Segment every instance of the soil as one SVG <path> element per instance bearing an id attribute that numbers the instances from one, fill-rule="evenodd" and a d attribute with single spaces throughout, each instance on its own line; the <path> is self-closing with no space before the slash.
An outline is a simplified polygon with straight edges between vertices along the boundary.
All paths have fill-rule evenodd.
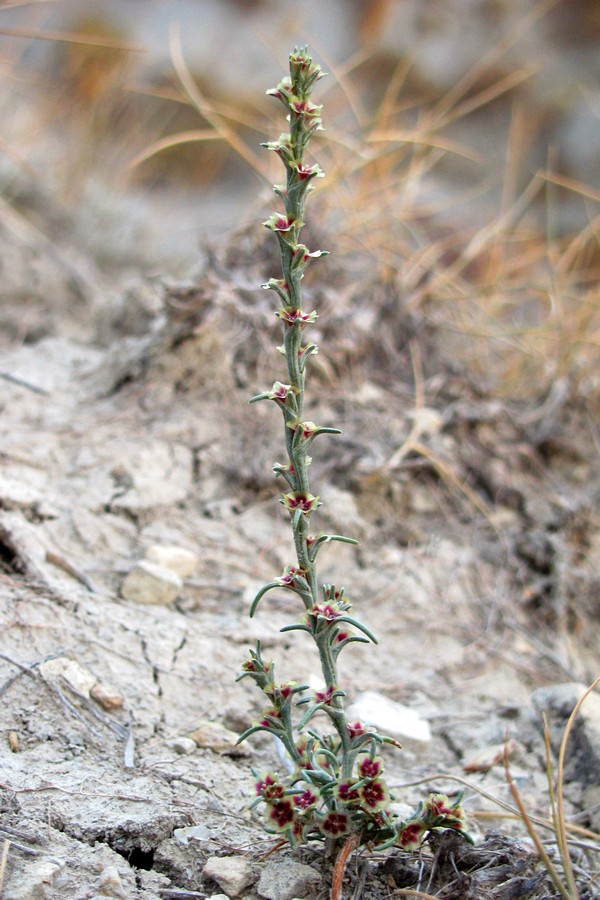
<path id="1" fill-rule="evenodd" d="M 282 454 L 280 418 L 269 404 L 246 405 L 248 398 L 281 377 L 270 298 L 255 287 L 269 275 L 272 250 L 252 236 L 237 233 L 223 250 L 207 249 L 201 272 L 184 284 L 121 270 L 111 275 L 71 249 L 59 256 L 31 233 L 11 232 L 2 252 L 23 284 L 39 266 L 37 295 L 4 291 L 0 399 L 4 427 L 0 463 L 0 724 L 1 884 L 4 899 L 121 897 L 142 898 L 210 896 L 222 889 L 201 874 L 209 856 L 247 857 L 257 879 L 274 844 L 248 809 L 253 769 L 281 769 L 277 748 L 263 736 L 236 747 L 228 732 L 241 733 L 261 711 L 261 698 L 247 682 L 234 683 L 241 663 L 258 638 L 284 678 L 319 679 L 317 661 L 300 633 L 280 633 L 299 613 L 286 596 L 269 595 L 252 621 L 247 615 L 256 590 L 292 561 L 292 546 L 270 466 Z M 433 738 L 386 752 L 387 777 L 402 813 L 433 789 L 454 795 L 462 786 L 476 849 L 448 837 L 435 840 L 419 855 L 356 853 L 348 866 L 344 896 L 375 900 L 409 887 L 447 898 L 557 897 L 523 827 L 492 799 L 514 806 L 497 749 L 509 738 L 512 776 L 531 815 L 548 816 L 543 733 L 530 696 L 539 687 L 565 682 L 589 682 L 596 676 L 600 578 L 598 429 L 588 405 L 565 383 L 526 407 L 499 398 L 462 368 L 446 334 L 404 307 L 389 285 L 370 286 L 371 313 L 360 304 L 366 288 L 331 265 L 327 288 L 307 283 L 320 315 L 309 417 L 344 431 L 315 445 L 312 481 L 323 502 L 320 527 L 358 538 L 359 548 L 335 543 L 322 554 L 322 580 L 345 586 L 357 615 L 380 639 L 376 648 L 353 644 L 342 658 L 342 682 L 350 698 L 371 690 L 416 709 L 430 724 Z M 153 544 L 183 547 L 198 554 L 198 566 L 170 605 L 144 605 L 123 599 L 120 591 L 127 572 Z M 582 825 L 600 827 L 583 783 L 573 780 L 566 787 L 566 811 Z M 313 849 L 277 854 L 310 863 L 324 877 L 310 897 L 328 896 L 329 863 Z M 581 897 L 597 897 L 585 849 L 575 849 Z M 103 690 L 70 681 L 65 660 L 75 661 Z M 207 721 L 230 730 L 211 733 L 202 747 L 185 739 Z M 241 896 L 257 898 L 256 881 Z"/>

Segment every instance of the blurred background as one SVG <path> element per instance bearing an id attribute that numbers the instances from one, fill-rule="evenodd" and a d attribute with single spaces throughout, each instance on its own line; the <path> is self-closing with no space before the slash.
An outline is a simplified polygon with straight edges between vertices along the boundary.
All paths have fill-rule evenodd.
<path id="1" fill-rule="evenodd" d="M 278 161 L 258 146 L 286 129 L 280 106 L 264 93 L 285 74 L 288 52 L 306 43 L 330 76 L 319 84 L 317 101 L 325 103 L 325 128 L 313 148 L 328 177 L 320 182 L 311 220 L 315 240 L 334 240 L 337 257 L 352 276 L 393 284 L 405 310 L 426 315 L 450 332 L 469 336 L 473 365 L 484 371 L 497 358 L 496 383 L 530 388 L 524 376 L 534 374 L 542 394 L 556 377 L 573 377 L 589 394 L 597 394 L 598 306 L 598 202 L 600 198 L 600 6 L 596 0 L 217 0 L 42 0 L 0 3 L 0 196 L 4 229 L 33 229 L 55 248 L 75 243 L 102 270 L 190 273 L 203 257 L 203 245 L 259 220 L 274 202 L 270 185 L 280 178 Z"/>

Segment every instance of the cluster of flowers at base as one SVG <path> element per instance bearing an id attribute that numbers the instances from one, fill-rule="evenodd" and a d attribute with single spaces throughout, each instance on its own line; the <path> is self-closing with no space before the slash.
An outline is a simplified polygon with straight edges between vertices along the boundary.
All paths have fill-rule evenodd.
<path id="1" fill-rule="evenodd" d="M 450 829 L 460 832 L 468 841 L 472 840 L 466 830 L 465 816 L 461 806 L 462 794 L 452 803 L 444 794 L 431 794 L 427 801 L 422 802 L 409 820 L 399 823 L 390 808 L 390 793 L 382 778 L 383 760 L 369 754 L 358 763 L 358 777 L 338 782 L 330 771 L 330 779 L 318 787 L 297 775 L 291 779 L 291 786 L 286 787 L 273 772 L 265 774 L 255 784 L 256 798 L 253 805 L 264 802 L 263 821 L 268 832 L 285 835 L 292 846 L 311 840 L 336 839 L 351 833 L 359 833 L 362 842 L 375 846 L 396 846 L 407 851 L 417 851 L 433 829 Z M 305 770 L 305 778 L 311 770 Z"/>

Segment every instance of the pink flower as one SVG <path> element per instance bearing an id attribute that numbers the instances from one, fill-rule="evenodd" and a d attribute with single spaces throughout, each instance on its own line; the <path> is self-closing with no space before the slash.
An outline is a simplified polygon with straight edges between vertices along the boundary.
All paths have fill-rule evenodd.
<path id="1" fill-rule="evenodd" d="M 357 721 L 351 724 L 350 723 L 346 726 L 351 739 L 361 736 L 367 733 L 367 729 L 363 723 Z"/>
<path id="2" fill-rule="evenodd" d="M 338 689 L 334 686 L 330 685 L 323 691 L 315 691 L 315 701 L 318 703 L 322 703 L 328 706 L 332 701 L 334 692 Z"/>

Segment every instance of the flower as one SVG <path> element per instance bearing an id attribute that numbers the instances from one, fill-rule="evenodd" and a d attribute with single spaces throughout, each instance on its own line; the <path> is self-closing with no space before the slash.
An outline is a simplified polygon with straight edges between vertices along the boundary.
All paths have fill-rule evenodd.
<path id="1" fill-rule="evenodd" d="M 366 783 L 359 789 L 362 805 L 367 808 L 370 812 L 376 812 L 383 811 L 388 805 L 390 801 L 389 792 L 386 783 L 378 779 L 374 779 Z"/>
<path id="2" fill-rule="evenodd" d="M 297 325 L 301 327 L 314 323 L 317 318 L 317 314 L 314 310 L 309 313 L 304 313 L 301 308 L 297 308 L 288 306 L 278 308 L 275 312 L 275 315 L 282 320 L 285 325 Z"/>
<path id="3" fill-rule="evenodd" d="M 266 773 L 264 777 L 255 784 L 257 796 L 262 797 L 263 800 L 271 802 L 280 799 L 284 798 L 284 789 L 276 777 L 270 773 Z"/>
<path id="4" fill-rule="evenodd" d="M 321 505 L 318 497 L 306 492 L 298 491 L 286 493 L 280 500 L 289 511 L 294 512 L 298 510 L 305 514 L 309 514 Z"/>
<path id="5" fill-rule="evenodd" d="M 361 778 L 375 779 L 381 776 L 384 766 L 383 760 L 379 757 L 366 757 L 361 760 L 358 766 L 358 771 Z"/>
<path id="6" fill-rule="evenodd" d="M 348 829 L 349 819 L 346 813 L 335 812 L 331 811 L 324 818 L 320 824 L 320 829 L 326 837 L 335 838 L 340 836 L 346 833 Z"/>
<path id="7" fill-rule="evenodd" d="M 331 702 L 334 694 L 338 689 L 336 686 L 330 685 L 323 691 L 315 691 L 315 703 L 322 703 L 328 706 Z"/>
<path id="8" fill-rule="evenodd" d="M 356 804 L 360 799 L 359 791 L 354 786 L 356 783 L 356 779 L 339 783 L 334 790 L 335 795 L 344 805 L 352 804 Z"/>
<path id="9" fill-rule="evenodd" d="M 421 845 L 424 835 L 427 829 L 421 821 L 409 821 L 399 830 L 396 844 L 403 849 L 407 851 L 417 850 Z"/>
<path id="10" fill-rule="evenodd" d="M 271 804 L 267 804 L 264 815 L 266 821 L 273 830 L 281 832 L 286 830 L 294 823 L 295 817 L 295 813 L 293 803 L 288 799 L 284 799 Z"/>
<path id="11" fill-rule="evenodd" d="M 359 721 L 354 722 L 356 723 L 348 723 L 346 726 L 351 739 L 362 736 L 367 733 L 367 729 L 364 724 Z"/>
<path id="12" fill-rule="evenodd" d="M 284 235 L 288 234 L 293 228 L 299 224 L 294 218 L 281 213 L 273 213 L 267 221 L 263 223 L 266 227 L 275 232 Z"/>
<path id="13" fill-rule="evenodd" d="M 319 799 L 319 794 L 313 787 L 309 787 L 301 793 L 294 795 L 293 802 L 297 809 L 302 810 L 306 810 L 315 805 Z"/>
<path id="14" fill-rule="evenodd" d="M 299 179 L 304 180 L 315 177 L 323 177 L 325 173 L 323 172 L 318 164 L 314 164 L 311 166 L 307 166 L 301 163 L 297 163 L 294 167 L 297 173 Z"/>

